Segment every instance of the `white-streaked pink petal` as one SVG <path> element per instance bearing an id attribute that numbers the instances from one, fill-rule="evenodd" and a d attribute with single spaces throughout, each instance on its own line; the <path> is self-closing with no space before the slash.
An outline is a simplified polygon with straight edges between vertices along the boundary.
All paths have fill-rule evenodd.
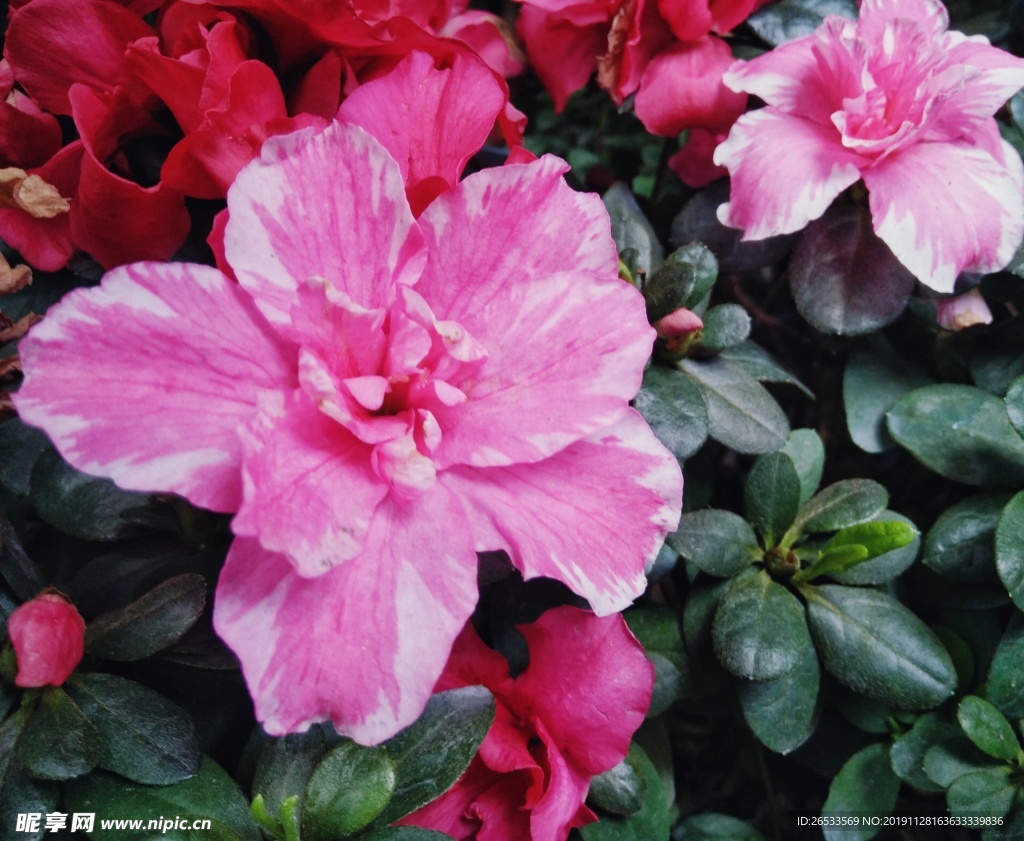
<path id="1" fill-rule="evenodd" d="M 261 157 L 243 168 L 228 193 L 229 218 L 224 239 L 226 256 L 241 284 L 249 290 L 263 313 L 275 324 L 287 323 L 298 285 L 311 277 L 324 278 L 365 308 L 382 307 L 390 298 L 395 282 L 413 283 L 423 262 L 422 241 L 406 200 L 404 184 L 397 163 L 375 139 L 358 127 L 334 123 L 322 132 L 305 130 L 269 139 L 263 146 Z"/>
<path id="2" fill-rule="evenodd" d="M 744 229 L 743 240 L 755 240 L 797 231 L 822 215 L 836 197 L 860 178 L 859 167 L 867 161 L 844 147 L 835 128 L 790 115 L 769 107 L 743 115 L 734 126 L 726 140 L 715 151 L 714 162 L 729 169 L 731 177 L 730 201 L 718 208 L 718 218 L 723 224 Z"/>
<path id="3" fill-rule="evenodd" d="M 402 507 L 386 501 L 376 512 L 363 554 L 314 579 L 299 577 L 284 556 L 265 551 L 254 539 L 236 538 L 219 580 L 214 613 L 215 630 L 238 655 L 260 722 L 273 735 L 301 731 L 314 722 L 330 720 L 338 731 L 364 744 L 378 744 L 418 718 L 445 664 L 453 642 L 476 604 L 476 558 L 469 540 L 470 528 L 460 504 L 437 488 L 414 505 Z"/>
<path id="4" fill-rule="evenodd" d="M 984 273 L 998 270 L 1009 262 L 1024 235 L 1024 199 L 1021 186 L 1024 176 L 1020 159 L 1011 147 L 1005 147 L 1006 165 L 999 163 L 988 152 L 964 142 L 950 143 L 921 143 L 889 156 L 863 172 L 876 233 L 888 244 L 898 259 L 925 284 L 939 292 L 952 292 L 957 275 L 964 270 Z"/>
<path id="5" fill-rule="evenodd" d="M 83 472 L 110 477 L 127 489 L 179 493 L 195 504 L 220 511 L 235 511 L 242 502 L 241 449 L 236 428 L 255 414 L 258 394 L 263 390 L 290 389 L 296 386 L 296 350 L 277 336 L 256 309 L 247 293 L 214 268 L 180 263 L 137 263 L 110 271 L 98 287 L 70 292 L 21 343 L 20 350 L 26 378 L 14 399 L 20 415 L 28 423 L 45 429 L 66 459 Z"/>
<path id="6" fill-rule="evenodd" d="M 666 534 L 678 525 L 682 496 L 682 475 L 677 461 L 658 441 L 638 413 L 629 408 L 619 422 L 539 463 L 481 469 L 458 467 L 441 474 L 438 482 L 450 488 L 467 505 L 478 551 L 505 549 L 526 579 L 542 576 L 559 580 L 588 600 L 598 616 L 623 610 L 645 590 L 644 566 L 656 556 Z"/>
<path id="7" fill-rule="evenodd" d="M 360 554 L 375 510 L 387 492 L 387 486 L 375 473 L 370 464 L 371 448 L 321 411 L 304 391 L 263 394 L 258 413 L 240 431 L 244 452 L 243 465 L 244 501 L 231 525 L 236 535 L 255 537 L 268 551 L 285 553 L 301 576 L 320 576 L 338 564 Z"/>
<path id="8" fill-rule="evenodd" d="M 990 45 L 986 38 L 980 37 L 964 39 L 947 50 L 947 60 L 952 65 L 964 65 L 967 69 L 967 76 L 963 85 L 942 102 L 940 116 L 932 130 L 933 135 L 946 139 L 972 136 L 980 122 L 987 122 L 1006 101 L 1024 86 L 1024 59 L 1018 57 Z M 948 33 L 947 41 L 951 40 L 957 33 Z"/>

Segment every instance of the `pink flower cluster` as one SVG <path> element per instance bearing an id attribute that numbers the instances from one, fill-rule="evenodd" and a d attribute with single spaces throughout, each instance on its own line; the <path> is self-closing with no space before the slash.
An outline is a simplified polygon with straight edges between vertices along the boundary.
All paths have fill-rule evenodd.
<path id="1" fill-rule="evenodd" d="M 466 8 L 469 0 L 381 3 L 362 0 L 325 4 L 268 0 L 137 0 L 24 0 L 12 3 L 0 72 L 0 167 L 16 167 L 41 178 L 70 203 L 66 212 L 41 214 L 27 207 L 0 207 L 0 239 L 19 250 L 30 265 L 47 271 L 62 268 L 76 249 L 88 252 L 106 268 L 141 259 L 168 259 L 180 248 L 191 226 L 184 197 L 222 198 L 239 170 L 257 155 L 266 138 L 313 125 L 323 127 L 334 118 L 342 101 L 366 81 L 387 73 L 414 49 L 428 54 L 439 67 L 450 67 L 455 60 L 477 62 L 489 75 L 499 103 L 489 94 L 482 106 L 512 145 L 520 141 L 524 119 L 508 103 L 504 76 L 520 71 L 523 63 L 502 20 Z M 78 137 L 64 146 L 57 116 L 71 119 Z"/>
<path id="2" fill-rule="evenodd" d="M 767 0 L 534 0 L 518 0 L 523 4 L 517 25 L 532 66 L 554 98 L 556 110 L 562 110 L 569 95 L 583 87 L 596 71 L 598 82 L 618 104 L 635 93 L 635 112 L 652 134 L 674 136 L 689 128 L 688 143 L 670 163 L 685 182 L 699 188 L 725 172 L 711 163 L 712 150 L 746 108 L 746 97 L 723 86 L 722 77 L 734 60 L 730 48 L 720 36 L 736 27 Z"/>
<path id="3" fill-rule="evenodd" d="M 875 232 L 909 270 L 932 289 L 950 293 L 960 271 L 993 272 L 1008 264 L 1024 234 L 1024 167 L 1016 151 L 1002 139 L 993 114 L 1024 82 L 1024 60 L 991 46 L 986 38 L 949 31 L 947 11 L 938 0 L 863 0 L 857 22 L 830 16 L 813 35 L 784 45 L 748 62 L 738 62 L 724 77 L 731 89 L 759 96 L 768 106 L 742 116 L 713 158 L 731 172 L 731 200 L 718 210 L 722 223 L 745 229 L 745 239 L 757 239 L 796 231 L 821 215 L 841 192 L 861 179 L 867 188 Z"/>

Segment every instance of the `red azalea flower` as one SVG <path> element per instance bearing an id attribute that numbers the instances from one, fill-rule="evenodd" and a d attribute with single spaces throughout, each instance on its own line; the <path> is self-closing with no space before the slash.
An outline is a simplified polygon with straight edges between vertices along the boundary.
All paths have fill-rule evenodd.
<path id="1" fill-rule="evenodd" d="M 14 650 L 18 668 L 15 680 L 16 685 L 23 688 L 58 686 L 64 683 L 81 660 L 84 650 L 85 623 L 78 611 L 65 597 L 54 591 L 45 592 L 14 610 L 7 619 L 7 630 Z"/>

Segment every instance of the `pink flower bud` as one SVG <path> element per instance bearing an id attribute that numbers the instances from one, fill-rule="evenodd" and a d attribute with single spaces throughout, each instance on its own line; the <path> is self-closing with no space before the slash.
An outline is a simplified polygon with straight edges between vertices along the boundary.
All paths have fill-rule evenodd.
<path id="1" fill-rule="evenodd" d="M 8 631 L 14 650 L 18 667 L 15 682 L 18 687 L 27 688 L 62 685 L 81 660 L 84 652 L 85 623 L 75 607 L 63 596 L 53 591 L 47 591 L 20 606 L 8 617 Z"/>
<path id="2" fill-rule="evenodd" d="M 990 324 L 994 318 L 980 291 L 976 287 L 959 296 L 946 298 L 939 301 L 937 321 L 939 326 L 952 331 L 956 331 L 980 324 Z"/>
<path id="3" fill-rule="evenodd" d="M 660 319 L 653 324 L 659 338 L 665 342 L 665 350 L 672 352 L 684 352 L 691 342 L 696 333 L 703 328 L 703 323 L 700 317 L 688 309 L 681 307 Z"/>

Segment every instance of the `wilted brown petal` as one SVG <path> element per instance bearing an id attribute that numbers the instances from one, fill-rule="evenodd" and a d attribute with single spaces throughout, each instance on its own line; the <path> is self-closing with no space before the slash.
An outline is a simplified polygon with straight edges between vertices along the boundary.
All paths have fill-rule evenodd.
<path id="1" fill-rule="evenodd" d="M 32 271 L 27 265 L 21 264 L 12 267 L 0 253 L 0 295 L 17 292 L 32 282 Z"/>
<path id="2" fill-rule="evenodd" d="M 53 218 L 71 209 L 69 200 L 61 196 L 57 189 L 37 175 L 29 175 L 24 170 L 14 167 L 0 169 L 0 207 L 22 209 L 35 218 Z"/>

